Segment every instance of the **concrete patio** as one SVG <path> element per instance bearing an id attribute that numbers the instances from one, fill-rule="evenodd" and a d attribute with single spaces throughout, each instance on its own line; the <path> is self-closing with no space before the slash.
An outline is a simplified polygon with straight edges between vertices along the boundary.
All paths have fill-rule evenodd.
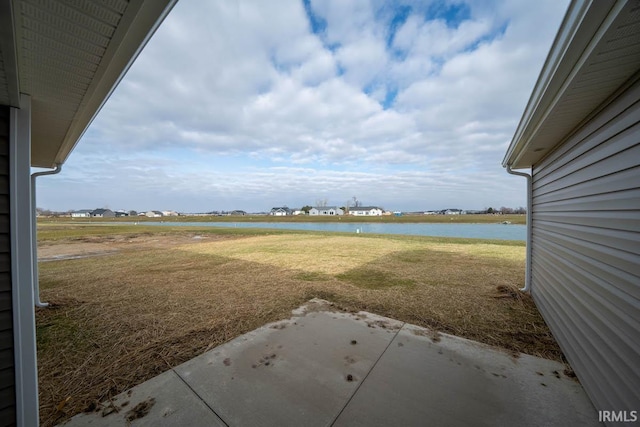
<path id="1" fill-rule="evenodd" d="M 93 413 L 76 415 L 65 426 L 420 426 L 424 425 L 445 426 L 584 426 L 599 425 L 597 413 L 578 382 L 565 376 L 563 364 L 522 354 L 517 355 L 462 338 L 432 332 L 426 329 L 369 313 L 348 313 L 337 310 L 327 301 L 313 300 L 294 312 L 291 319 L 267 325 L 235 339 L 152 379 L 116 397 Z"/>

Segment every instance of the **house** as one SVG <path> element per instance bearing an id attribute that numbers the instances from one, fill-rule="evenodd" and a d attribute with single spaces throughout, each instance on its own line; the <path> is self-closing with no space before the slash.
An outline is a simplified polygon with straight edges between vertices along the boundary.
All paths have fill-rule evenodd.
<path id="1" fill-rule="evenodd" d="M 640 90 L 640 15 L 637 1 L 574 1 L 569 7 L 502 164 L 508 172 L 525 177 L 527 181 L 527 245 L 525 285 L 596 409 L 631 414 L 640 408 Z"/>
<path id="2" fill-rule="evenodd" d="M 300 209 L 295 209 L 292 214 L 295 216 L 300 215 L 304 215 L 307 213 L 304 210 Z"/>
<path id="3" fill-rule="evenodd" d="M 314 216 L 326 216 L 343 215 L 344 213 L 345 212 L 341 209 L 334 206 L 330 206 L 332 207 L 312 207 L 309 211 L 309 215 Z"/>
<path id="4" fill-rule="evenodd" d="M 241 210 L 234 210 L 230 212 L 230 215 L 235 216 L 244 216 L 248 214 L 245 211 Z"/>
<path id="5" fill-rule="evenodd" d="M 83 210 L 72 211 L 71 213 L 71 217 L 74 218 L 86 218 L 91 217 L 91 214 L 93 210 L 87 209 L 81 209 Z"/>
<path id="6" fill-rule="evenodd" d="M 164 214 L 160 211 L 154 210 L 150 211 L 147 211 L 147 212 L 143 214 L 147 217 L 152 217 L 150 218 L 157 217 L 162 217 L 163 215 Z"/>
<path id="7" fill-rule="evenodd" d="M 383 214 L 383 210 L 377 207 L 351 207 L 353 208 L 349 208 L 349 215 L 358 216 L 380 216 Z"/>
<path id="8" fill-rule="evenodd" d="M 286 207 L 276 207 L 272 208 L 269 214 L 269 215 L 274 216 L 285 216 L 290 215 L 292 214 L 292 210 L 285 206 Z"/>
<path id="9" fill-rule="evenodd" d="M 96 209 L 91 212 L 91 217 L 115 217 L 115 213 L 109 209 L 102 209 L 98 208 L 100 209 Z"/>
<path id="10" fill-rule="evenodd" d="M 161 211 L 162 216 L 178 216 L 178 213 L 174 211 Z"/>
<path id="11" fill-rule="evenodd" d="M 123 210 L 117 210 L 119 211 L 115 211 L 115 217 L 125 217 L 130 215 L 129 212 L 127 212 Z"/>
<path id="12" fill-rule="evenodd" d="M 446 209 L 442 211 L 441 210 L 441 214 L 446 215 L 458 215 L 462 214 L 462 210 L 458 209 Z"/>

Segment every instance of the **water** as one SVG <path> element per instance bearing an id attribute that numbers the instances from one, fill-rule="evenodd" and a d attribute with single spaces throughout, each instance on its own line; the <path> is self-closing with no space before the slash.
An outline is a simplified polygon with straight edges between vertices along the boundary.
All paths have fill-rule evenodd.
<path id="1" fill-rule="evenodd" d="M 300 230 L 359 233 L 365 233 L 411 235 L 445 237 L 479 238 L 484 239 L 513 240 L 526 240 L 526 226 L 522 225 L 458 223 L 454 224 L 442 223 L 335 223 L 318 223 L 312 222 L 306 223 L 268 222 L 144 222 L 143 225 L 170 226 L 204 226 L 221 227 L 287 229 Z"/>

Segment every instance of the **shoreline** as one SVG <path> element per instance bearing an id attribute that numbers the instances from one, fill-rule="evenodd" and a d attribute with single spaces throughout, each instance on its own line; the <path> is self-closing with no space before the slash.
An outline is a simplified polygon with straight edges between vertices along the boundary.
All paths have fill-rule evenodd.
<path id="1" fill-rule="evenodd" d="M 294 216 L 242 215 L 219 216 L 215 215 L 199 216 L 176 216 L 156 217 L 136 216 L 101 218 L 74 218 L 68 217 L 46 218 L 39 217 L 37 220 L 39 224 L 62 224 L 75 224 L 86 223 L 93 224 L 109 222 L 118 223 L 136 222 L 140 223 L 153 222 L 163 222 L 167 223 L 178 222 L 200 223 L 213 222 L 238 223 L 264 222 L 275 223 L 379 223 L 387 224 L 420 223 L 449 223 L 472 224 L 500 224 L 506 222 L 516 225 L 526 225 L 526 214 L 467 214 L 465 215 L 414 215 L 369 217 L 365 216 L 312 216 L 304 215 Z"/>

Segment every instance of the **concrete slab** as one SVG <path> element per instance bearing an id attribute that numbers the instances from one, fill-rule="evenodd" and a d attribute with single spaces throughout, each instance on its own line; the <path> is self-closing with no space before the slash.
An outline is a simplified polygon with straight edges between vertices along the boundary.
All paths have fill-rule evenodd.
<path id="1" fill-rule="evenodd" d="M 327 310 L 331 306 L 313 303 L 305 309 L 294 313 L 293 319 L 266 326 L 245 335 L 176 368 L 177 372 L 204 401 L 229 425 L 237 426 L 330 425 L 356 390 L 359 383 L 368 373 L 403 324 L 394 320 L 366 314 L 359 315 Z"/>
<path id="2" fill-rule="evenodd" d="M 434 335 L 426 329 L 411 325 L 405 325 L 363 383 L 334 425 L 339 426 L 401 425 L 406 426 L 436 425 L 441 426 L 511 426 L 600 426 L 596 412 L 579 384 L 563 374 L 564 366 L 556 362 L 521 354 L 517 357 L 480 343 L 444 334 Z"/>
<path id="3" fill-rule="evenodd" d="M 97 427 L 128 426 L 150 427 L 157 426 L 226 426 L 212 410 L 184 383 L 172 369 L 115 397 L 110 401 L 105 403 L 96 412 L 79 414 L 64 424 L 65 427 L 93 426 Z"/>
<path id="4" fill-rule="evenodd" d="M 599 426 L 596 412 L 580 385 L 563 374 L 564 366 L 559 363 L 524 355 L 515 356 L 495 348 L 453 336 L 433 333 L 426 329 L 368 313 L 344 313 L 323 300 L 314 300 L 294 312 L 291 319 L 267 325 L 235 339 L 134 388 L 105 404 L 106 411 L 77 415 L 67 426 L 183 426 L 250 425 L 273 426 L 334 426 L 423 425 L 452 426 L 480 425 L 561 426 Z"/>

